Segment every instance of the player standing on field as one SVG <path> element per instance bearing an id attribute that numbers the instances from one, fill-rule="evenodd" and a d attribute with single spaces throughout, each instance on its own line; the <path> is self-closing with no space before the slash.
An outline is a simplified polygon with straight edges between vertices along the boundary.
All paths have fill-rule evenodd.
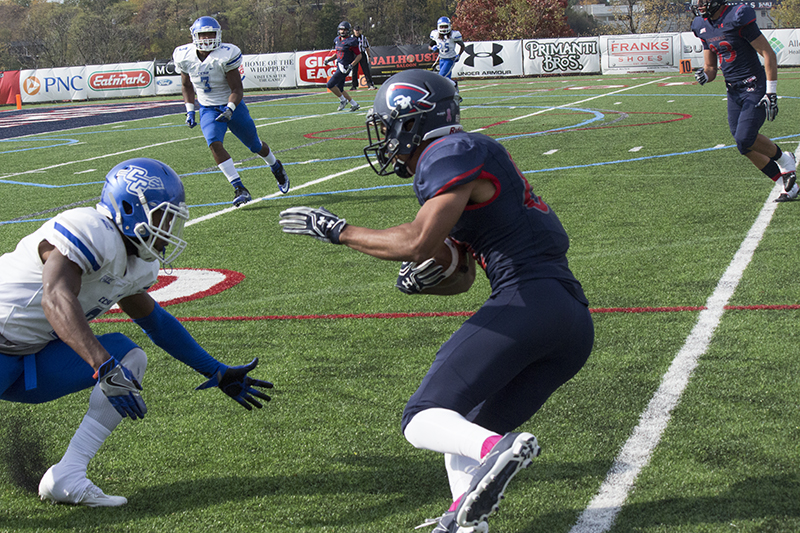
<path id="1" fill-rule="evenodd" d="M 324 60 L 325 66 L 331 62 L 335 63 L 336 69 L 326 85 L 329 90 L 341 101 L 337 111 L 342 111 L 349 102 L 351 112 L 359 110 L 360 106 L 349 94 L 344 88 L 347 77 L 359 62 L 362 56 L 359 45 L 358 38 L 351 36 L 351 26 L 349 22 L 342 20 L 337 29 L 337 36 L 334 41 L 334 53 Z"/>
<path id="2" fill-rule="evenodd" d="M 252 197 L 242 181 L 231 157 L 223 145 L 224 136 L 228 129 L 252 152 L 259 155 L 269 165 L 282 194 L 288 192 L 291 183 L 282 164 L 271 151 L 268 145 L 259 138 L 255 125 L 243 100 L 243 84 L 238 70 L 243 61 L 241 51 L 234 45 L 221 42 L 221 25 L 212 17 L 205 16 L 197 19 L 191 27 L 192 43 L 175 48 L 173 55 L 173 61 L 181 76 L 183 98 L 186 106 L 186 123 L 192 129 L 196 124 L 195 97 L 199 103 L 201 129 L 217 165 L 234 188 L 234 207 L 251 201 Z"/>
<path id="3" fill-rule="evenodd" d="M 439 74 L 449 79 L 452 79 L 452 71 L 454 66 L 464 49 L 463 37 L 459 31 L 452 30 L 450 18 L 446 17 L 440 17 L 437 22 L 437 28 L 431 31 L 430 37 L 429 50 L 438 52 Z M 457 86 L 457 82 L 453 81 L 453 83 Z"/>
<path id="4" fill-rule="evenodd" d="M 88 322 L 108 311 L 116 302 L 149 337 L 153 342 L 175 358 L 210 379 L 197 388 L 218 387 L 248 410 L 271 398 L 253 387 L 271 388 L 273 384 L 248 377 L 258 359 L 245 366 L 227 367 L 202 349 L 182 325 L 145 291 L 156 282 L 160 264 L 169 265 L 187 246 L 181 234 L 188 215 L 183 186 L 177 174 L 168 166 L 154 159 L 139 158 L 122 162 L 108 172 L 97 208 L 77 208 L 63 212 L 20 241 L 15 250 L 0 256 L 0 389 L 0 400 L 33 404 L 48 402 L 91 387 L 88 410 L 61 460 L 46 471 L 38 487 L 41 500 L 93 507 L 119 506 L 128 503 L 125 497 L 107 495 L 86 477 L 89 462 L 123 418 L 142 419 L 148 411 L 139 391 L 148 359 L 143 350 L 120 332 L 95 337 Z"/>
<path id="5" fill-rule="evenodd" d="M 283 232 L 310 235 L 324 242 L 344 245 L 377 258 L 403 262 L 396 287 L 409 294 L 454 294 L 468 290 L 474 278 L 474 256 L 484 269 L 492 287 L 490 299 L 441 346 L 427 375 L 407 404 L 402 419 L 403 435 L 416 447 L 443 453 L 454 502 L 435 523 L 434 533 L 488 532 L 487 517 L 495 510 L 509 480 L 540 452 L 535 436 L 513 431 L 535 414 L 552 393 L 577 373 L 589 356 L 594 340 L 593 324 L 584 292 L 571 272 L 566 257 L 570 241 L 555 212 L 535 194 L 502 145 L 484 134 L 462 132 L 458 97 L 451 82 L 430 71 L 406 70 L 391 77 L 380 87 L 366 121 L 370 143 L 363 152 L 378 175 L 414 176 L 413 187 L 421 207 L 413 221 L 383 230 L 354 226 L 323 208 L 293 207 L 280 213 Z"/>
<path id="6" fill-rule="evenodd" d="M 728 123 L 739 152 L 746 157 L 771 180 L 776 182 L 781 179 L 784 190 L 775 201 L 784 202 L 796 199 L 798 194 L 795 157 L 791 152 L 783 152 L 773 141 L 758 132 L 765 120 L 773 121 L 778 112 L 777 97 L 777 61 L 775 53 L 758 27 L 754 10 L 747 4 L 727 5 L 725 0 L 692 0 L 692 10 L 695 16 L 691 26 L 693 33 L 702 41 L 704 50 L 704 67 L 695 69 L 695 76 L 700 86 L 717 78 L 718 63 L 722 70 L 727 88 Z M 764 59 L 764 66 L 759 62 L 759 55 Z"/>

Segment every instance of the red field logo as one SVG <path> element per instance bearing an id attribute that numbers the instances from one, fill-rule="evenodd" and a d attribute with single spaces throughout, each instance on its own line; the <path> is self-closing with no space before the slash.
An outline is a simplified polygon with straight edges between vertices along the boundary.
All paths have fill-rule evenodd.
<path id="1" fill-rule="evenodd" d="M 132 70 L 128 71 L 96 72 L 89 77 L 89 87 L 94 90 L 132 89 L 137 88 L 143 88 L 149 86 L 152 81 L 152 76 L 150 72 L 146 70 Z"/>

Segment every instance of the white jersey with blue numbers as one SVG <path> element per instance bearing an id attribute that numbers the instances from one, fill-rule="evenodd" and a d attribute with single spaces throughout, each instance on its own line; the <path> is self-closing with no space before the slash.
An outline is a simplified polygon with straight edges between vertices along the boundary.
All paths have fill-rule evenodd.
<path id="1" fill-rule="evenodd" d="M 239 68 L 243 60 L 240 49 L 235 45 L 223 43 L 216 49 L 210 52 L 203 62 L 199 60 L 195 45 L 191 43 L 174 49 L 173 60 L 176 70 L 180 73 L 186 73 L 190 78 L 195 90 L 197 100 L 202 105 L 208 107 L 226 105 L 231 94 L 231 90 L 226 77 L 227 72 Z"/>
<path id="2" fill-rule="evenodd" d="M 54 246 L 67 258 L 78 265 L 83 270 L 78 300 L 88 322 L 106 312 L 122 298 L 145 291 L 157 281 L 159 261 L 147 262 L 134 255 L 129 256 L 122 236 L 112 221 L 91 207 L 70 210 L 60 214 L 20 241 L 15 250 L 0 257 L 0 353 L 19 355 L 35 353 L 57 338 L 44 313 L 42 305 L 43 285 L 42 277 L 43 267 L 38 250 L 40 242 L 45 240 Z"/>
<path id="3" fill-rule="evenodd" d="M 459 31 L 451 30 L 450 34 L 442 37 L 437 30 L 433 30 L 430 35 L 431 40 L 436 42 L 440 58 L 445 59 L 452 59 L 458 56 L 455 43 L 458 41 L 464 42 Z"/>

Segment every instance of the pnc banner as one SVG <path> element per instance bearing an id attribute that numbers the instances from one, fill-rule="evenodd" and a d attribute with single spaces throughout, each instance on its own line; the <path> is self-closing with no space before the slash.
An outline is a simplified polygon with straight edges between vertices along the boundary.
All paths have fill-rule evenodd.
<path id="1" fill-rule="evenodd" d="M 20 91 L 22 103 L 32 103 L 71 100 L 87 100 L 86 77 L 86 68 L 82 67 L 69 67 L 45 69 L 22 70 L 19 77 Z"/>

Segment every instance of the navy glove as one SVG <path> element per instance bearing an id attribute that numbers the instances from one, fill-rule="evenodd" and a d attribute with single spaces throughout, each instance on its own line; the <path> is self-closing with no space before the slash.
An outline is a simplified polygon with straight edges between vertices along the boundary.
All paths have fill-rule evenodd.
<path id="1" fill-rule="evenodd" d="M 765 108 L 766 112 L 766 119 L 769 121 L 773 121 L 776 117 L 778 113 L 777 95 L 773 93 L 766 93 L 759 102 L 759 106 Z"/>
<path id="2" fill-rule="evenodd" d="M 346 226 L 346 220 L 338 217 L 323 207 L 317 209 L 306 207 L 292 207 L 281 212 L 279 223 L 285 233 L 309 235 L 321 241 L 340 245 L 339 237 L 341 232 Z"/>
<path id="3" fill-rule="evenodd" d="M 226 106 L 223 111 L 220 115 L 216 117 L 215 121 L 225 123 L 229 122 L 232 116 L 233 112 L 231 108 Z"/>
<path id="4" fill-rule="evenodd" d="M 95 374 L 101 390 L 106 396 L 112 405 L 122 417 L 129 417 L 134 420 L 143 418 L 147 411 L 145 404 L 139 392 L 143 389 L 131 372 L 112 358 L 102 364 Z"/>
<path id="5" fill-rule="evenodd" d="M 196 390 L 217 387 L 248 410 L 252 410 L 252 406 L 262 409 L 262 405 L 255 397 L 268 401 L 272 400 L 269 396 L 252 387 L 273 388 L 273 383 L 252 378 L 246 375 L 258 365 L 258 358 L 256 358 L 248 365 L 229 367 L 224 365 L 207 381 L 196 388 Z"/>
<path id="6" fill-rule="evenodd" d="M 403 262 L 396 283 L 396 287 L 402 292 L 406 294 L 420 294 L 423 290 L 438 285 L 445 277 L 442 266 L 435 262 L 433 258 L 431 258 L 419 264 L 412 262 Z"/>
<path id="7" fill-rule="evenodd" d="M 703 66 L 698 68 L 694 70 L 694 75 L 697 81 L 701 86 L 708 82 L 708 77 L 706 73 L 705 72 Z"/>
<path id="8" fill-rule="evenodd" d="M 191 111 L 186 113 L 186 124 L 191 128 L 195 127 L 197 124 L 195 111 Z"/>

